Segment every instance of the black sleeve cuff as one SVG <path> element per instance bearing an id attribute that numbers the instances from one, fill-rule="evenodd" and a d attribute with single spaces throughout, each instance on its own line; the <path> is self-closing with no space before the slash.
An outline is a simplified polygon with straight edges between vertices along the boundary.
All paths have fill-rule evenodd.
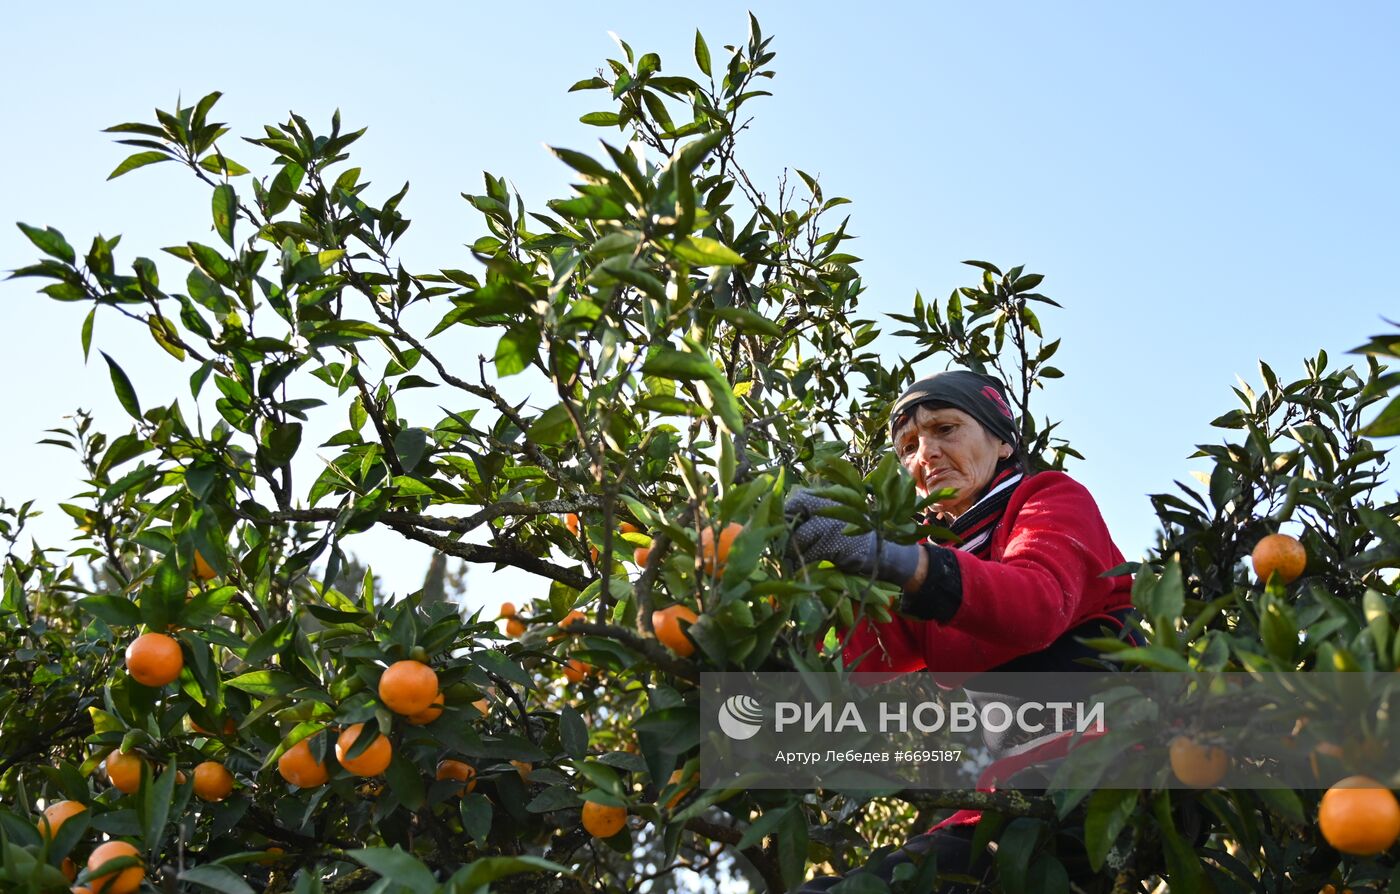
<path id="1" fill-rule="evenodd" d="M 921 620 L 946 623 L 952 619 L 962 604 L 962 583 L 959 565 L 952 550 L 925 543 L 924 548 L 928 556 L 928 568 L 924 581 L 917 591 L 902 593 L 899 608 L 901 614 Z"/>

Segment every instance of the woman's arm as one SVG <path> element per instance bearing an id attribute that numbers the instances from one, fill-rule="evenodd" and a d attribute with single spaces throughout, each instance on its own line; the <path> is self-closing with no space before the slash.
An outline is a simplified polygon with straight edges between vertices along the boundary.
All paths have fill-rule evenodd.
<path id="1" fill-rule="evenodd" d="M 885 625 L 862 621 L 843 656 L 849 664 L 870 649 L 859 670 L 895 671 L 916 669 L 982 671 L 1014 657 L 1041 649 L 1065 633 L 1086 603 L 1103 602 L 1116 583 L 1098 576 L 1121 560 L 1089 491 L 1063 474 L 1041 473 L 1023 485 L 1030 490 L 1016 512 L 1001 561 L 983 560 L 963 551 L 943 549 L 934 562 L 920 562 L 925 580 L 911 579 L 901 601 L 901 613 Z"/>
<path id="2" fill-rule="evenodd" d="M 1003 554 L 997 561 L 980 559 L 966 552 L 952 550 L 931 565 L 937 577 L 921 588 L 925 604 L 912 606 L 906 593 L 906 612 L 934 618 L 941 626 L 984 640 L 1014 644 L 1022 654 L 1046 646 L 1069 628 L 1085 604 L 1101 604 L 1115 587 L 1115 581 L 1099 575 L 1122 561 L 1091 494 L 1081 485 L 1061 473 L 1043 473 L 1027 481 L 1028 494 L 1016 512 Z M 936 567 L 952 558 L 957 566 L 940 572 Z"/>

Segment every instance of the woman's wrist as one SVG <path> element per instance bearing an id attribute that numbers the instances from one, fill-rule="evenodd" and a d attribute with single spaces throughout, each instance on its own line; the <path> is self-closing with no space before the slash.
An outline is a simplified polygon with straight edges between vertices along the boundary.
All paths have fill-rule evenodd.
<path id="1" fill-rule="evenodd" d="M 954 550 L 926 543 L 921 548 L 924 554 L 920 563 L 921 574 L 916 573 L 915 578 L 920 578 L 913 588 L 906 586 L 900 598 L 899 609 L 901 614 L 924 621 L 950 622 L 961 606 L 963 594 L 963 589 L 960 566 Z"/>
<path id="2" fill-rule="evenodd" d="M 929 567 L 929 560 L 927 551 L 921 547 L 919 551 L 917 566 L 913 575 L 903 583 L 902 588 L 905 592 L 915 592 L 921 587 L 927 576 Z"/>

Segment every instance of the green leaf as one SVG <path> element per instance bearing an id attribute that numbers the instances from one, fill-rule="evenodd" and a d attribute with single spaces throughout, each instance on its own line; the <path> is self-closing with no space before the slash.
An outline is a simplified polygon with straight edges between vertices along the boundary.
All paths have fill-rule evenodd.
<path id="1" fill-rule="evenodd" d="M 1396 397 L 1390 401 L 1378 416 L 1361 430 L 1362 435 L 1368 437 L 1387 437 L 1400 435 L 1400 397 Z"/>
<path id="2" fill-rule="evenodd" d="M 795 887 L 801 883 L 805 875 L 809 837 L 806 815 L 800 807 L 788 813 L 780 825 L 776 846 L 783 881 L 791 887 Z"/>
<path id="3" fill-rule="evenodd" d="M 565 443 L 574 431 L 573 423 L 564 405 L 557 404 L 544 412 L 530 424 L 527 436 L 532 443 L 544 446 L 556 446 Z"/>
<path id="4" fill-rule="evenodd" d="M 493 807 L 489 799 L 479 793 L 471 793 L 461 797 L 460 810 L 464 831 L 482 846 L 486 843 L 492 823 Z"/>
<path id="5" fill-rule="evenodd" d="M 346 851 L 346 855 L 398 885 L 406 887 L 418 894 L 434 894 L 438 889 L 438 885 L 431 871 L 420 860 L 397 847 L 391 848 L 366 848 Z"/>
<path id="6" fill-rule="evenodd" d="M 710 52 L 701 32 L 697 29 L 695 37 L 694 50 L 694 54 L 697 65 L 706 76 L 712 76 Z"/>
<path id="7" fill-rule="evenodd" d="M 250 173 L 248 169 L 235 161 L 220 154 L 211 154 L 200 160 L 199 166 L 203 169 L 212 173 L 233 177 L 245 175 Z"/>
<path id="8" fill-rule="evenodd" d="M 616 126 L 620 120 L 619 114 L 611 112 L 600 111 L 588 113 L 579 118 L 582 123 L 597 126 Z"/>
<path id="9" fill-rule="evenodd" d="M 282 169 L 274 179 L 269 191 L 267 203 L 268 215 L 278 214 L 288 206 L 299 188 L 305 174 L 304 168 L 297 164 L 289 162 L 283 165 Z"/>
<path id="10" fill-rule="evenodd" d="M 1023 817 L 1014 820 L 999 837 L 996 858 L 1002 890 L 1016 894 L 1026 890 L 1027 876 L 1030 862 L 1045 824 L 1039 820 Z"/>
<path id="11" fill-rule="evenodd" d="M 87 315 L 84 321 L 81 332 L 81 340 L 84 356 L 85 364 L 89 357 L 97 307 L 95 305 Z"/>
<path id="12" fill-rule="evenodd" d="M 536 813 L 542 813 L 578 807 L 581 801 L 577 793 L 567 785 L 557 785 L 547 788 L 529 802 L 526 806 L 527 812 Z"/>
<path id="13" fill-rule="evenodd" d="M 255 894 L 254 890 L 238 875 L 226 866 L 211 863 L 194 867 L 180 873 L 179 880 L 226 894 Z"/>
<path id="14" fill-rule="evenodd" d="M 1031 866 L 1028 874 L 1029 880 L 1029 894 L 1069 894 L 1071 888 L 1067 870 L 1060 860 L 1047 852 L 1037 857 Z"/>
<path id="15" fill-rule="evenodd" d="M 141 615 L 140 608 L 128 598 L 114 595 L 99 595 L 80 599 L 77 604 L 80 608 L 92 614 L 112 626 L 135 626 L 141 624 Z"/>
<path id="16" fill-rule="evenodd" d="M 503 652 L 492 650 L 480 650 L 470 656 L 473 661 L 488 671 L 527 688 L 532 685 L 531 676 L 517 662 L 506 656 Z"/>
<path id="17" fill-rule="evenodd" d="M 1171 889 L 1186 891 L 1204 891 L 1205 873 L 1198 855 L 1177 831 L 1171 808 L 1171 792 L 1164 790 L 1157 794 L 1154 803 L 1154 810 L 1166 860 L 1168 879 Z"/>
<path id="18" fill-rule="evenodd" d="M 603 181 L 607 179 L 609 172 L 607 168 L 599 162 L 588 155 L 572 150 L 555 147 L 549 147 L 552 152 L 571 168 L 587 177 L 597 181 Z"/>
<path id="19" fill-rule="evenodd" d="M 178 621 L 181 626 L 196 627 L 205 625 L 221 615 L 225 607 L 237 593 L 237 588 L 230 585 L 201 591 L 194 596 L 179 613 Z"/>
<path id="20" fill-rule="evenodd" d="M 736 329 L 746 332 L 754 332 L 775 338 L 781 338 L 784 334 L 783 329 L 771 320 L 747 308 L 727 307 L 714 310 L 715 316 L 732 324 Z"/>
<path id="21" fill-rule="evenodd" d="M 420 480 L 409 475 L 400 475 L 393 478 L 392 483 L 396 489 L 398 496 L 408 497 L 433 496 L 437 493 L 432 487 Z"/>
<path id="22" fill-rule="evenodd" d="M 1126 824 L 1138 802 L 1138 790 L 1127 790 L 1102 789 L 1094 792 L 1089 798 L 1085 823 L 1085 844 L 1091 866 L 1095 872 L 1100 870 L 1109 851 Z"/>
<path id="23" fill-rule="evenodd" d="M 577 710 L 570 706 L 564 706 L 560 714 L 560 736 L 565 752 L 575 759 L 582 759 L 587 752 L 588 740 L 588 732 L 586 724 Z"/>
<path id="24" fill-rule="evenodd" d="M 504 377 L 517 374 L 524 371 L 536 359 L 540 341 L 540 332 L 535 325 L 523 325 L 510 328 L 500 339 L 493 359 L 498 376 Z"/>
<path id="25" fill-rule="evenodd" d="M 1389 640 L 1391 632 L 1389 610 L 1381 593 L 1372 588 L 1368 588 L 1363 595 L 1363 613 L 1378 655 L 1384 656 L 1389 654 Z"/>
<path id="26" fill-rule="evenodd" d="M 93 726 L 94 732 L 99 734 L 125 730 L 125 725 L 118 717 L 91 705 L 88 709 L 89 716 Z"/>
<path id="27" fill-rule="evenodd" d="M 413 763 L 400 755 L 395 754 L 385 772 L 385 781 L 403 806 L 412 811 L 420 810 L 424 804 L 425 794 L 423 779 Z"/>
<path id="28" fill-rule="evenodd" d="M 285 618 L 267 629 L 256 638 L 243 657 L 246 664 L 252 666 L 260 664 L 275 652 L 283 648 L 292 640 L 296 629 L 295 618 Z"/>
<path id="29" fill-rule="evenodd" d="M 1289 823 L 1296 827 L 1302 827 L 1306 821 L 1303 805 L 1297 793 L 1291 789 L 1259 789 L 1255 792 L 1263 803 L 1267 805 L 1269 809 Z"/>
<path id="30" fill-rule="evenodd" d="M 683 260 L 696 265 L 742 265 L 746 262 L 742 255 L 715 239 L 701 236 L 691 236 L 677 241 L 673 247 L 673 253 Z"/>
<path id="31" fill-rule="evenodd" d="M 124 409 L 132 416 L 138 420 L 142 418 L 138 399 L 130 380 L 121 368 L 110 356 L 103 352 L 103 356 L 109 366 L 112 385 L 118 399 Z"/>
<path id="32" fill-rule="evenodd" d="M 1185 606 L 1185 594 L 1184 585 L 1179 557 L 1174 554 L 1167 562 L 1153 592 L 1151 618 L 1154 623 L 1159 619 L 1173 621 L 1181 616 Z"/>
<path id="33" fill-rule="evenodd" d="M 237 196 L 231 184 L 223 183 L 215 187 L 212 198 L 212 211 L 215 230 L 230 247 L 234 247 L 233 230 L 237 215 Z"/>
<path id="34" fill-rule="evenodd" d="M 736 849 L 742 851 L 759 843 L 773 832 L 787 817 L 791 811 L 798 808 L 790 806 L 781 808 L 772 808 L 763 813 L 745 832 L 736 846 Z"/>
<path id="35" fill-rule="evenodd" d="M 109 180 L 113 179 L 138 168 L 148 165 L 172 160 L 172 156 L 160 151 L 146 151 L 131 155 L 118 165 L 107 178 Z"/>
<path id="36" fill-rule="evenodd" d="M 577 764 L 576 769 L 584 777 L 596 788 L 620 798 L 625 798 L 623 786 L 620 777 L 614 769 L 603 764 L 593 761 L 585 761 Z"/>
<path id="37" fill-rule="evenodd" d="M 300 681 L 285 671 L 269 670 L 258 670 L 245 673 L 226 681 L 226 685 L 254 695 L 263 696 L 286 694 L 303 687 Z"/>
<path id="38" fill-rule="evenodd" d="M 164 843 L 164 829 L 169 816 L 174 793 L 178 768 L 172 760 L 159 777 L 140 788 L 139 813 L 141 822 L 143 839 L 147 851 L 151 856 L 155 856 Z M 146 773 L 148 768 L 142 767 L 142 774 Z"/>
<path id="39" fill-rule="evenodd" d="M 420 463 L 426 451 L 427 445 L 427 432 L 421 428 L 407 428 L 400 431 L 394 439 L 394 448 L 405 471 L 412 472 Z"/>
<path id="40" fill-rule="evenodd" d="M 61 232 L 51 227 L 47 227 L 43 231 L 20 222 L 16 224 L 33 244 L 46 254 L 56 258 L 70 265 L 75 263 L 76 258 L 74 250 L 68 243 Z"/>
<path id="41" fill-rule="evenodd" d="M 1192 670 L 1187 660 L 1181 655 L 1162 645 L 1153 645 L 1145 647 L 1133 647 L 1116 651 L 1113 656 L 1115 660 L 1127 663 L 1136 664 L 1158 670 L 1173 671 L 1185 673 Z"/>
<path id="42" fill-rule="evenodd" d="M 700 354 L 679 351 L 666 345 L 650 354 L 643 365 L 642 371 L 643 375 L 688 381 L 703 380 L 719 375 L 719 372 L 708 358 Z"/>
<path id="43" fill-rule="evenodd" d="M 476 860 L 466 865 L 453 876 L 456 890 L 470 891 L 499 879 L 512 875 L 530 872 L 540 872 L 572 877 L 574 873 L 567 867 L 542 858 L 527 855 L 507 857 L 502 856 L 488 857 Z"/>
<path id="44" fill-rule="evenodd" d="M 743 426 L 742 410 L 727 381 L 721 376 L 705 380 L 700 385 L 702 402 L 720 417 L 729 432 L 736 433 L 742 430 Z"/>

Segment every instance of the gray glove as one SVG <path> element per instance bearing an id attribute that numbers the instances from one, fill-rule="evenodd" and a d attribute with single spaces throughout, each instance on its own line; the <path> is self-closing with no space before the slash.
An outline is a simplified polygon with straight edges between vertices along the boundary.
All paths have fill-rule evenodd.
<path id="1" fill-rule="evenodd" d="M 840 519 L 817 515 L 821 509 L 838 504 L 803 489 L 797 489 L 790 494 L 785 506 L 785 514 L 793 531 L 788 544 L 788 552 L 805 563 L 827 560 L 848 574 L 870 576 L 901 586 L 916 573 L 922 548 L 919 544 L 898 544 L 879 540 L 874 531 L 856 535 L 842 534 L 848 523 Z"/>

